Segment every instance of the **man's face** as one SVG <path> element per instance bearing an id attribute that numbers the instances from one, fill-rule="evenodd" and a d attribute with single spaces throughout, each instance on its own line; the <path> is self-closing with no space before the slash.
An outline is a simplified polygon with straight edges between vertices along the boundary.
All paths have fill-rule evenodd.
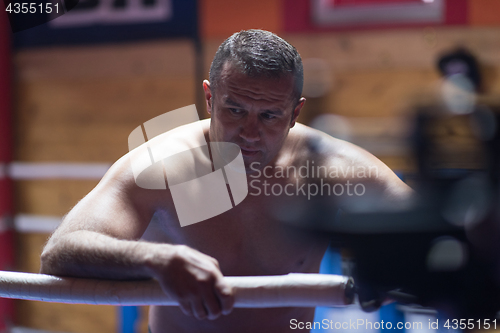
<path id="1" fill-rule="evenodd" d="M 251 168 L 260 170 L 274 159 L 283 145 L 290 128 L 294 126 L 305 99 L 301 99 L 296 105 L 292 98 L 294 81 L 292 76 L 277 79 L 267 78 L 254 78 L 242 73 L 232 63 L 226 63 L 223 68 L 214 97 L 211 92 L 209 81 L 204 81 L 204 88 L 208 111 L 211 115 L 210 140 L 216 142 L 231 142 L 237 144 L 241 149 L 247 172 L 251 172 L 250 165 L 255 162 Z"/>

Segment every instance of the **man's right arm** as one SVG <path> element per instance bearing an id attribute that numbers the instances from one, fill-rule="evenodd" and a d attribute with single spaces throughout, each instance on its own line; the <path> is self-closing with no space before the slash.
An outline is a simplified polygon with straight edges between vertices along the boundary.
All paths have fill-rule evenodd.
<path id="1" fill-rule="evenodd" d="M 183 311 L 199 318 L 217 318 L 221 313 L 230 313 L 234 300 L 230 286 L 226 284 L 215 259 L 183 245 L 163 244 L 138 241 L 146 229 L 157 207 L 168 202 L 169 190 L 158 191 L 142 189 L 136 185 L 130 168 L 128 155 L 116 162 L 96 187 L 69 212 L 47 243 L 41 257 L 41 273 L 66 276 L 111 279 L 141 279 L 154 278 L 158 280 L 166 294 L 178 301 Z"/>

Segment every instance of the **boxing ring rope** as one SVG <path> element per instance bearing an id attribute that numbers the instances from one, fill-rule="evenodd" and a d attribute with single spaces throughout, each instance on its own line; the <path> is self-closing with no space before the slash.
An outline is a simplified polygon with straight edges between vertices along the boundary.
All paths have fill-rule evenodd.
<path id="1" fill-rule="evenodd" d="M 113 305 L 130 306 L 153 305 L 174 306 L 179 305 L 164 293 L 156 280 L 126 281 L 88 279 L 60 277 L 50 275 L 0 271 L 0 298 L 6 298 L 52 302 L 78 304 Z M 342 306 L 353 303 L 353 282 L 350 278 L 338 275 L 292 273 L 287 275 L 263 276 L 223 277 L 233 288 L 235 296 L 235 307 L 246 308 L 295 307 Z"/>

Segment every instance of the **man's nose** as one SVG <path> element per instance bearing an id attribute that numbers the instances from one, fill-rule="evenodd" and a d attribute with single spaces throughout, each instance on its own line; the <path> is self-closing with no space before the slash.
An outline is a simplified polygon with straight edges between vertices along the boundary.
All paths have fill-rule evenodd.
<path id="1" fill-rule="evenodd" d="M 244 124 L 243 124 L 241 129 L 240 136 L 241 137 L 248 142 L 256 142 L 260 140 L 260 130 L 258 120 L 256 117 L 248 116 L 245 120 Z"/>

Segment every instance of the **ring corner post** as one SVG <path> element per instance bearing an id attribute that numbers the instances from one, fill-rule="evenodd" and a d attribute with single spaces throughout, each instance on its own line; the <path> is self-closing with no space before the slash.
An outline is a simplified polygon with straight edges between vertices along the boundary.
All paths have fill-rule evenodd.
<path id="1" fill-rule="evenodd" d="M 11 52 L 10 29 L 6 13 L 0 13 L 0 270 L 12 270 L 14 263 L 14 232 L 12 223 L 13 205 L 12 181 L 8 176 L 8 165 L 12 159 L 13 145 L 12 134 L 12 109 L 11 86 Z M 14 318 L 14 301 L 10 299 L 6 299 L 0 298 L 0 331 L 7 330 L 12 323 Z M 0 8 L 5 8 L 1 4 Z"/>

